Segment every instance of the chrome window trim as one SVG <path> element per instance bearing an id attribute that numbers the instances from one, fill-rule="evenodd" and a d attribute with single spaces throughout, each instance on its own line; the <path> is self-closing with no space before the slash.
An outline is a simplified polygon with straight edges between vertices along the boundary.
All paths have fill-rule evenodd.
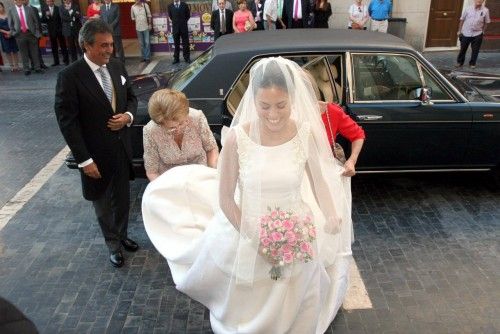
<path id="1" fill-rule="evenodd" d="M 348 92 L 348 98 L 346 98 L 345 104 L 348 105 L 346 104 L 354 103 L 353 95 L 354 85 L 352 77 L 352 68 L 351 53 L 352 52 L 348 51 L 345 54 L 346 74 L 346 88 Z"/>
<path id="2" fill-rule="evenodd" d="M 355 174 L 387 174 L 408 173 L 424 173 L 447 172 L 480 172 L 491 171 L 493 168 L 469 168 L 471 169 L 463 168 L 449 168 L 445 169 L 413 169 L 391 170 L 377 170 L 373 171 L 367 170 L 357 170 Z"/>
<path id="3" fill-rule="evenodd" d="M 423 64 L 421 60 L 414 55 L 410 53 L 400 52 L 349 52 L 349 65 L 350 69 L 348 73 L 350 76 L 351 83 L 350 88 L 350 96 L 352 103 L 360 103 L 383 102 L 401 102 L 410 101 L 415 102 L 415 100 L 387 100 L 365 101 L 359 101 L 354 99 L 354 92 L 355 86 L 352 63 L 353 56 L 358 55 L 372 55 L 377 54 L 389 56 L 400 56 L 411 57 L 416 63 L 423 84 L 424 82 L 422 77 L 423 75 L 420 68 Z M 432 67 L 439 75 L 439 79 L 444 80 L 447 84 L 445 90 L 449 93 L 448 89 L 452 88 L 453 92 L 460 97 L 463 101 L 453 100 L 449 100 L 456 103 L 465 102 L 469 102 L 441 73 L 437 70 L 434 67 L 430 62 L 426 61 L 428 65 Z M 428 71 L 430 76 L 436 78 L 433 71 Z M 440 100 L 432 100 L 434 103 Z M 441 81 L 437 79 L 438 83 Z M 347 65 L 347 58 L 346 63 Z"/>
<path id="4" fill-rule="evenodd" d="M 394 104 L 399 103 L 418 103 L 421 101 L 417 100 L 372 100 L 368 101 L 356 101 L 353 103 L 362 104 L 369 104 L 373 103 L 377 104 L 384 103 L 390 103 Z M 436 104 L 443 103 L 461 103 L 454 100 L 432 100 L 432 102 Z"/>

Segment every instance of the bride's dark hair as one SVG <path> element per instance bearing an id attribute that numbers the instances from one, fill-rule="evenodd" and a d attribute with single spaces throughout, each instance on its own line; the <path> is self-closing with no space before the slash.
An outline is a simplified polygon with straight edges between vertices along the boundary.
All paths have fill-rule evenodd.
<path id="1" fill-rule="evenodd" d="M 258 63 L 259 66 L 252 68 L 250 73 L 252 85 L 253 92 L 257 92 L 258 89 L 263 88 L 269 88 L 274 86 L 278 87 L 284 91 L 288 93 L 289 89 L 293 88 L 293 78 L 291 70 L 288 66 L 280 66 L 276 60 L 273 59 L 268 62 L 264 64 Z M 286 83 L 288 79 L 289 84 Z"/>

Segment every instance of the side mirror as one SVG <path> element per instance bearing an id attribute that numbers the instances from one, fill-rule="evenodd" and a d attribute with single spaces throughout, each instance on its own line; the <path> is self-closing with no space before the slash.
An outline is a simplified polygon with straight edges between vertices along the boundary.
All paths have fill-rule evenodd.
<path id="1" fill-rule="evenodd" d="M 432 91 L 431 88 L 427 87 L 423 87 L 421 88 L 417 88 L 415 91 L 415 98 L 418 98 L 422 105 L 432 105 L 433 103 L 431 100 Z"/>

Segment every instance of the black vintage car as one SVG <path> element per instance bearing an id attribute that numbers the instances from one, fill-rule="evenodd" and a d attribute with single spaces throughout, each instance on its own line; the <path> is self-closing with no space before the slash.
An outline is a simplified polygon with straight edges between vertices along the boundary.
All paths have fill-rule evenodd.
<path id="1" fill-rule="evenodd" d="M 201 55 L 185 69 L 175 73 L 160 73 L 134 77 L 134 86 L 139 98 L 139 110 L 134 123 L 135 166 L 139 175 L 144 175 L 142 156 L 142 127 L 148 122 L 147 103 L 150 96 L 157 89 L 168 87 L 183 91 L 188 97 L 192 107 L 203 110 L 217 139 L 223 125 L 228 125 L 248 85 L 250 66 L 262 57 L 281 56 L 294 60 L 313 75 L 318 84 L 318 99 L 341 104 L 347 113 L 366 130 L 367 139 L 356 169 L 361 172 L 444 171 L 477 170 L 498 170 L 500 163 L 500 77 L 457 72 L 441 73 L 420 54 L 402 40 L 391 35 L 364 31 L 321 29 L 293 29 L 295 30 L 254 32 L 248 34 L 228 35 L 217 40 L 213 47 Z M 68 164 L 76 168 L 70 157 Z"/>

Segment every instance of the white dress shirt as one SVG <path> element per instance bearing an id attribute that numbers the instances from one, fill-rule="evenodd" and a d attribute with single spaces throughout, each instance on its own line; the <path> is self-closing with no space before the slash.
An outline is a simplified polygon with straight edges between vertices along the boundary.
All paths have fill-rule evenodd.
<path id="1" fill-rule="evenodd" d="M 98 71 L 101 67 L 90 60 L 84 52 L 84 59 L 91 69 L 96 78 L 100 85 L 104 92 L 101 74 Z M 93 163 L 93 159 L 91 158 L 79 164 L 78 165 L 79 168 L 82 168 Z M 131 120 L 127 125 L 129 128 L 133 122 L 133 117 L 132 113 L 128 112 L 124 112 L 129 115 Z M 106 65 L 103 65 L 104 70 L 108 72 L 108 75 L 111 81 L 111 77 L 107 68 Z M 113 106 L 115 103 L 115 91 L 113 87 Z"/>
<path id="2" fill-rule="evenodd" d="M 277 9 L 278 5 L 277 0 L 266 0 L 264 4 L 264 12 L 263 10 L 264 17 L 264 21 L 267 21 L 267 16 L 271 17 L 271 19 L 274 23 L 276 21 L 278 16 L 277 13 Z"/>

